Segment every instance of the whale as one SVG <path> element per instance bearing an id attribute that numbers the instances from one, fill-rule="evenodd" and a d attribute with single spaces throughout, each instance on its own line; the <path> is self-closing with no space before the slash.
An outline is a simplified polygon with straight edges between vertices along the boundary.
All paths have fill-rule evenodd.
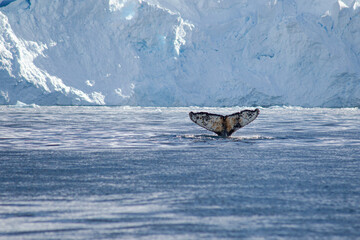
<path id="1" fill-rule="evenodd" d="M 195 112 L 195 113 L 191 111 L 189 114 L 190 119 L 195 123 L 200 126 L 206 129 L 215 133 L 219 136 L 223 137 L 227 137 L 231 136 L 234 132 L 247 125 L 253 121 L 259 116 L 260 111 L 257 107 L 255 110 L 245 110 L 228 115 L 225 116 L 217 114 L 205 112 Z"/>

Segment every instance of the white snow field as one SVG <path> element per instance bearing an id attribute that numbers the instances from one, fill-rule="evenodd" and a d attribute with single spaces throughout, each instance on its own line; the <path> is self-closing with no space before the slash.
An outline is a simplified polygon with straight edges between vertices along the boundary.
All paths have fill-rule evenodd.
<path id="1" fill-rule="evenodd" d="M 27 104 L 48 105 L 126 105 L 149 106 L 251 106 L 291 105 L 307 107 L 360 107 L 360 0 L 174 0 L 15 0 L 2 0 L 0 4 L 0 104 L 15 104 L 18 100 Z"/>

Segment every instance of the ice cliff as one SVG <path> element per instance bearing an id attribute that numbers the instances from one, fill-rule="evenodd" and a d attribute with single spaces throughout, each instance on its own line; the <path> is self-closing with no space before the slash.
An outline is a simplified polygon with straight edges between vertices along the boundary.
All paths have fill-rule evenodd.
<path id="1" fill-rule="evenodd" d="M 360 107 L 360 0 L 145 0 L 2 0 L 0 4 L 0 104 L 14 104 L 18 101 L 43 105 L 129 105 L 152 106 L 186 106 L 285 105 L 335 107 Z"/>

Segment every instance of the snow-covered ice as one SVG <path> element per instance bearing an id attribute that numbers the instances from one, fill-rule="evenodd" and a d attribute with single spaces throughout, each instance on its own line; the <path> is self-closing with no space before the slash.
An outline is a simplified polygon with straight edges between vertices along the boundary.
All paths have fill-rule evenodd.
<path id="1" fill-rule="evenodd" d="M 290 105 L 310 107 L 355 107 L 360 105 L 360 0 L 201 0 L 89 0 L 85 1 L 69 0 L 65 2 L 60 0 L 12 0 L 0 2 L 0 104 L 15 104 L 18 100 L 27 104 L 48 105 L 126 105 L 149 106 L 228 106 L 249 105 L 253 106 Z"/>

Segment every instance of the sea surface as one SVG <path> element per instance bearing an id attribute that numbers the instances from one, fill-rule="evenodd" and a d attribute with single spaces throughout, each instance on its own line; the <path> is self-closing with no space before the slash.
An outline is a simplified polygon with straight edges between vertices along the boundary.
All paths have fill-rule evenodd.
<path id="1" fill-rule="evenodd" d="M 240 107 L 228 108 L 198 108 L 86 107 L 41 107 L 34 105 L 0 106 L 0 239 L 236 239 L 360 239 L 360 110 L 356 108 L 340 109 L 281 107 L 261 108 L 259 118 L 229 138 L 222 138 L 192 123 L 187 115 L 189 111 L 206 111 L 221 114 L 228 114 L 245 109 Z"/>

